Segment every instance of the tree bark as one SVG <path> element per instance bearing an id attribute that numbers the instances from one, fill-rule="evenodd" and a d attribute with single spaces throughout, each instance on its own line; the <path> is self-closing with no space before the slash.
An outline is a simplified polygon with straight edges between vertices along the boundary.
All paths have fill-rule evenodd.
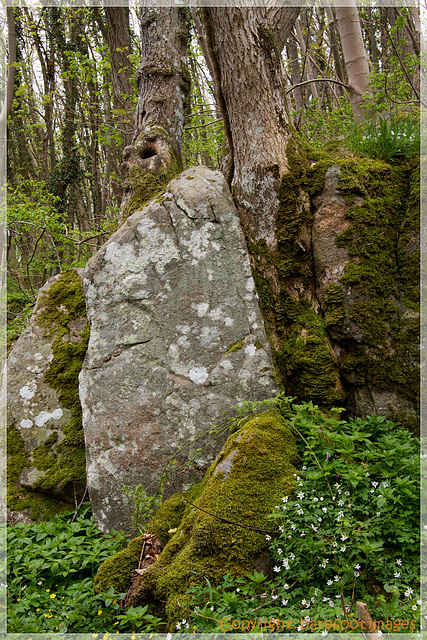
<path id="1" fill-rule="evenodd" d="M 122 220 L 142 206 L 159 192 L 178 173 L 182 170 L 182 152 L 185 106 L 190 87 L 189 76 L 185 62 L 188 37 L 185 9 L 152 7 L 140 9 L 141 28 L 142 58 L 137 77 L 139 95 L 135 115 L 135 131 L 132 144 L 124 150 L 124 168 L 129 172 L 125 186 L 126 190 L 119 218 Z"/>
<path id="2" fill-rule="evenodd" d="M 359 16 L 355 0 L 351 0 L 346 6 L 339 6 L 339 0 L 334 0 L 338 27 L 348 79 L 348 83 L 350 87 L 350 99 L 353 112 L 357 121 L 361 122 L 366 115 L 363 106 L 363 102 L 368 81 L 369 68 L 367 55 L 363 40 Z"/>
<path id="3" fill-rule="evenodd" d="M 338 43 L 336 35 L 335 20 L 332 7 L 326 4 L 325 9 L 328 23 L 328 27 L 330 39 L 331 49 L 333 56 L 334 61 L 335 71 L 339 80 L 343 83 L 345 83 L 345 80 Z M 343 95 L 343 87 L 337 87 L 337 91 L 338 95 Z"/>
<path id="4" fill-rule="evenodd" d="M 255 281 L 274 356 L 280 367 L 286 394 L 323 402 L 327 394 L 331 402 L 342 401 L 343 395 L 336 359 L 324 329 L 317 329 L 323 321 L 318 317 L 319 305 L 315 292 L 314 263 L 311 242 L 311 212 L 309 199 L 303 188 L 305 171 L 303 150 L 290 123 L 281 66 L 281 52 L 299 13 L 299 8 L 277 8 L 273 9 L 233 7 L 223 8 L 210 7 L 205 9 L 214 57 L 218 64 L 220 84 L 230 126 L 234 159 L 232 191 L 247 242 Z M 318 379 L 323 366 L 328 372 L 327 393 L 317 392 L 309 380 Z M 301 341 L 308 344 L 309 358 L 295 358 L 294 353 Z M 314 376 L 312 362 L 323 362 Z"/>
<path id="5" fill-rule="evenodd" d="M 132 69 L 129 57 L 131 53 L 131 41 L 128 15 L 125 7 L 105 7 L 106 27 L 106 34 L 110 56 L 112 89 L 114 109 L 123 112 L 120 119 L 124 129 L 124 146 L 126 146 L 131 142 L 133 135 L 133 108 L 131 100 L 132 92 Z"/>
<path id="6" fill-rule="evenodd" d="M 142 60 L 137 74 L 139 95 L 135 116 L 135 126 L 134 143 L 138 149 L 141 160 L 152 159 L 162 148 L 165 162 L 168 148 L 170 155 L 175 157 L 180 167 L 182 163 L 181 149 L 182 149 L 185 104 L 189 89 L 188 74 L 184 63 L 188 34 L 184 9 L 168 9 L 151 7 L 141 9 L 141 22 Z"/>
<path id="7" fill-rule="evenodd" d="M 237 7 L 221 8 L 210 7 L 206 9 L 212 41 L 213 53 L 218 63 L 221 87 L 228 115 L 234 156 L 233 194 L 246 232 L 255 242 L 263 238 L 271 249 L 277 248 L 275 233 L 275 217 L 278 207 L 277 195 L 281 177 L 289 170 L 286 149 L 290 133 L 290 127 L 281 73 L 280 54 L 299 12 L 299 8 L 275 9 L 253 9 Z"/>

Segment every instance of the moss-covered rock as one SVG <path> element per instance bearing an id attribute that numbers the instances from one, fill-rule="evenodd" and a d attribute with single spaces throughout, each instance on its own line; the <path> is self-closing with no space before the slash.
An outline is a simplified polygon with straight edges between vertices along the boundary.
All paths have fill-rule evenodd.
<path id="1" fill-rule="evenodd" d="M 340 376 L 348 397 L 347 406 L 355 415 L 384 414 L 396 419 L 397 415 L 412 430 L 418 414 L 419 386 L 418 346 L 419 342 L 419 163 L 402 163 L 391 165 L 378 160 L 330 157 L 321 159 L 313 168 L 311 189 L 317 209 L 315 213 L 317 228 L 329 234 L 336 247 L 333 251 L 324 251 L 316 263 L 317 292 L 325 319 L 325 326 L 338 357 Z M 322 232 L 313 235 L 315 243 Z"/>
<path id="2" fill-rule="evenodd" d="M 307 154 L 307 147 L 292 134 L 287 147 L 287 155 L 290 171 L 283 176 L 278 191 L 279 204 L 276 217 L 276 230 L 277 250 L 270 249 L 265 241 L 248 242 L 260 304 L 274 356 L 280 381 L 286 393 L 291 394 L 301 400 L 312 400 L 323 406 L 330 406 L 335 403 L 343 404 L 344 394 L 338 371 L 338 364 L 325 329 L 323 315 L 320 311 L 315 291 L 315 276 L 312 237 L 313 214 L 308 196 L 311 176 Z"/>
<path id="3" fill-rule="evenodd" d="M 245 421 L 237 432 L 231 435 L 203 480 L 183 497 L 174 496 L 161 507 L 150 529 L 164 537 L 171 536 L 157 562 L 138 579 L 132 590 L 130 605 L 149 604 L 157 611 L 162 608 L 171 631 L 182 616 L 182 609 L 177 605 L 185 603 L 187 589 L 208 579 L 215 585 L 227 571 L 237 577 L 256 568 L 267 573 L 271 570 L 265 534 L 273 528 L 268 515 L 283 495 L 291 495 L 294 487 L 298 454 L 296 444 L 290 428 L 277 413 L 267 412 Z M 118 554 L 102 565 L 95 580 L 98 589 L 120 584 L 130 585 L 129 566 L 124 567 L 124 555 Z M 142 544 L 142 540 L 133 542 L 134 556 Z M 123 583 L 117 572 L 128 575 Z"/>
<path id="4" fill-rule="evenodd" d="M 8 504 L 11 511 L 30 510 L 33 518 L 47 518 L 59 511 L 69 509 L 69 505 L 80 499 L 86 486 L 85 453 L 78 385 L 78 377 L 87 346 L 89 331 L 80 277 L 75 269 L 61 274 L 42 288 L 30 324 L 15 345 L 8 359 Z"/>

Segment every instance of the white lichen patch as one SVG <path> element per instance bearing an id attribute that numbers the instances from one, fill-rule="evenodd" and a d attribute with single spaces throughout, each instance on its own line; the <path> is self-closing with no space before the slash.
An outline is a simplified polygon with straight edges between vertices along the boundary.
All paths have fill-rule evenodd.
<path id="1" fill-rule="evenodd" d="M 255 287 L 254 281 L 252 277 L 249 278 L 248 278 L 246 283 L 245 288 L 248 292 L 250 292 L 254 291 Z"/>
<path id="2" fill-rule="evenodd" d="M 198 384 L 203 384 L 207 379 L 209 375 L 208 371 L 207 371 L 206 367 L 193 367 L 189 372 L 188 376 L 193 383 Z"/>
<path id="3" fill-rule="evenodd" d="M 190 347 L 190 343 L 187 336 L 185 334 L 177 339 L 177 344 L 181 347 L 185 349 L 187 349 Z"/>
<path id="4" fill-rule="evenodd" d="M 225 359 L 220 362 L 220 366 L 227 372 L 231 371 L 233 368 L 233 366 L 230 360 L 226 359 Z"/>
<path id="5" fill-rule="evenodd" d="M 201 329 L 199 338 L 200 342 L 203 347 L 208 347 L 212 345 L 212 343 L 217 343 L 220 335 L 218 328 L 214 326 L 206 326 Z"/>
<path id="6" fill-rule="evenodd" d="M 20 423 L 21 428 L 23 428 L 27 429 L 32 427 L 33 425 L 33 424 L 32 420 L 28 419 L 22 419 Z"/>
<path id="7" fill-rule="evenodd" d="M 234 322 L 234 320 L 230 317 L 228 316 L 223 319 L 225 326 L 233 326 Z"/>
<path id="8" fill-rule="evenodd" d="M 28 400 L 32 399 L 34 397 L 36 389 L 36 385 L 34 381 L 32 381 L 20 388 L 19 393 L 22 398 Z"/>
<path id="9" fill-rule="evenodd" d="M 35 421 L 36 426 L 40 427 L 42 426 L 51 419 L 58 420 L 63 417 L 63 409 L 59 408 L 54 410 L 54 411 L 50 413 L 46 411 L 42 411 L 36 416 Z"/>
<path id="10" fill-rule="evenodd" d="M 204 317 L 207 313 L 209 309 L 209 303 L 205 302 L 198 304 L 192 304 L 192 308 L 195 309 L 199 317 Z"/>
<path id="11" fill-rule="evenodd" d="M 189 239 L 182 238 L 181 243 L 186 247 L 193 258 L 192 265 L 196 265 L 202 259 L 206 257 L 211 243 L 211 238 L 210 234 L 214 229 L 213 223 L 208 222 L 204 226 L 197 230 L 193 230 Z"/>
<path id="12" fill-rule="evenodd" d="M 253 357 L 255 354 L 257 350 L 256 346 L 253 344 L 249 344 L 245 346 L 244 351 L 248 356 Z"/>

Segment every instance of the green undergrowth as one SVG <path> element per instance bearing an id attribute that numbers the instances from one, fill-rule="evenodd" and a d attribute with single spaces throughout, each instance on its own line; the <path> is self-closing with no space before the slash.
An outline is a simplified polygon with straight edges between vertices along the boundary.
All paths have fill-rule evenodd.
<path id="1" fill-rule="evenodd" d="M 136 580 L 124 611 L 119 598 L 129 590 L 141 557 L 143 536 L 127 542 L 122 534 L 103 535 L 96 527 L 87 504 L 77 515 L 69 513 L 39 524 L 10 527 L 8 531 L 9 557 L 9 633 L 139 631 L 212 632 L 288 632 L 361 631 L 356 615 L 356 600 L 366 603 L 373 619 L 381 621 L 383 632 L 405 632 L 418 630 L 420 607 L 418 561 L 419 537 L 419 441 L 401 425 L 379 416 L 342 420 L 339 407 L 324 412 L 310 402 L 295 404 L 293 398 L 282 394 L 262 403 L 248 402 L 237 408 L 238 416 L 231 425 L 232 435 L 202 481 L 181 495 L 177 493 L 163 503 L 155 515 L 149 530 L 161 537 L 163 550 L 156 562 Z"/>
<path id="2" fill-rule="evenodd" d="M 378 621 L 383 632 L 413 632 L 419 628 L 420 603 L 419 594 L 419 442 L 405 428 L 380 416 L 340 420 L 341 409 L 332 409 L 327 415 L 311 403 L 293 404 L 293 399 L 279 395 L 276 406 L 295 434 L 302 459 L 292 498 L 285 494 L 276 503 L 270 516 L 271 527 L 277 533 L 265 534 L 274 563 L 272 578 L 257 571 L 248 572 L 244 577 L 229 571 L 218 585 L 206 579 L 187 591 L 191 598 L 175 628 L 175 632 L 277 632 L 302 631 L 307 633 L 350 632 L 362 633 L 363 629 L 357 619 L 356 600 L 366 603 L 372 618 Z"/>
<path id="3" fill-rule="evenodd" d="M 17 429 L 10 425 L 8 429 L 8 505 L 11 510 L 29 510 L 33 519 L 47 518 L 56 513 L 67 508 L 67 500 L 80 499 L 84 490 L 86 480 L 84 438 L 82 424 L 82 415 L 78 387 L 78 377 L 86 351 L 89 338 L 89 322 L 85 324 L 86 312 L 80 277 L 76 270 L 70 270 L 62 273 L 40 298 L 35 313 L 34 320 L 44 331 L 45 339 L 52 340 L 51 347 L 53 356 L 44 377 L 44 382 L 50 385 L 58 394 L 66 422 L 63 428 L 64 438 L 58 442 L 59 433 L 55 429 L 46 441 L 29 453 L 25 451 L 24 443 Z M 18 478 L 24 467 L 31 466 L 45 473 L 36 481 L 34 487 L 35 491 L 18 486 Z M 77 328 L 73 335 L 73 327 L 77 320 Z"/>
<path id="4" fill-rule="evenodd" d="M 21 523 L 9 528 L 7 533 L 8 555 L 8 608 L 7 612 L 8 633 L 46 634 L 71 633 L 129 633 L 137 630 L 147 633 L 157 630 L 160 621 L 147 612 L 147 607 L 131 607 L 125 612 L 119 598 L 126 595 L 111 588 L 106 593 L 94 593 L 93 578 L 99 566 L 107 558 L 124 547 L 128 541 L 125 534 L 113 531 L 109 534 L 101 533 L 94 522 L 89 503 L 84 503 L 76 513 L 67 512 L 47 522 L 29 525 Z"/>

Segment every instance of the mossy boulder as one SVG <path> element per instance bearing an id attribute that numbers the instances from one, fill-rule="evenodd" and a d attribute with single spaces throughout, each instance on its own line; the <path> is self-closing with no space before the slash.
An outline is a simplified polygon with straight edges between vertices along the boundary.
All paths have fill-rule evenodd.
<path id="1" fill-rule="evenodd" d="M 329 162 L 324 158 L 313 167 L 312 186 L 315 207 L 313 231 L 317 295 L 325 321 L 325 326 L 338 361 L 340 377 L 347 396 L 347 406 L 351 413 L 361 416 L 378 414 L 397 419 L 416 431 L 419 411 L 419 164 L 404 162 L 392 165 L 378 160 L 330 157 Z"/>
<path id="2" fill-rule="evenodd" d="M 218 583 L 226 572 L 238 577 L 256 569 L 269 574 L 272 568 L 267 548 L 266 534 L 275 528 L 268 516 L 282 497 L 291 495 L 294 490 L 298 452 L 291 429 L 284 419 L 274 412 L 267 412 L 244 421 L 240 429 L 231 435 L 201 482 L 183 496 L 175 495 L 163 504 L 154 519 L 149 531 L 159 534 L 165 546 L 157 562 L 134 582 L 129 601 L 131 605 L 148 604 L 157 612 L 161 611 L 167 621 L 170 631 L 174 629 L 177 621 L 182 618 L 182 610 L 179 605 L 184 605 L 187 598 L 186 592 L 189 587 L 205 583 L 205 577 L 213 584 Z M 99 569 L 95 582 L 97 590 L 104 590 L 112 586 L 128 587 L 131 581 L 127 559 L 132 552 L 134 558 L 142 548 L 141 538 L 131 542 L 132 547 L 108 560 Z"/>
<path id="3" fill-rule="evenodd" d="M 34 519 L 48 518 L 57 512 L 68 508 L 82 497 L 86 482 L 84 441 L 78 383 L 78 377 L 86 350 L 89 336 L 89 328 L 79 273 L 74 269 L 62 273 L 49 282 L 40 290 L 36 306 L 28 327 L 15 344 L 8 358 L 7 418 L 8 422 L 8 506 L 10 511 L 24 512 Z"/>

